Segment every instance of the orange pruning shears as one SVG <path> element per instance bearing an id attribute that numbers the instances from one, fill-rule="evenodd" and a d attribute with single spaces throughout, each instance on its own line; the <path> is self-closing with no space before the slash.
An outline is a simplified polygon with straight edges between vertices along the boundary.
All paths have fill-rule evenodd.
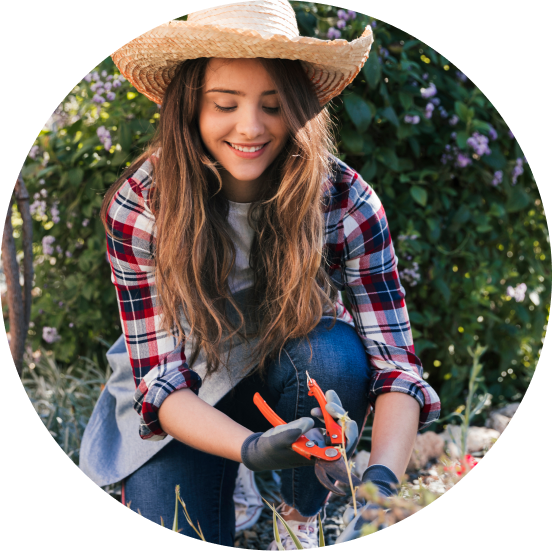
<path id="1" fill-rule="evenodd" d="M 345 492 L 335 486 L 330 477 L 349 486 L 349 477 L 344 459 L 340 450 L 335 446 L 342 446 L 345 439 L 342 432 L 342 428 L 326 410 L 326 398 L 319 385 L 307 374 L 307 383 L 309 390 L 308 395 L 316 398 L 323 414 L 325 425 L 325 446 L 320 447 L 319 443 L 302 435 L 292 444 L 292 449 L 306 458 L 314 460 L 315 472 L 321 484 L 333 493 L 343 496 Z M 267 420 L 274 426 L 286 424 L 270 407 L 257 391 L 254 396 L 253 401 Z M 351 481 L 354 487 L 362 485 L 360 479 L 351 473 Z"/>

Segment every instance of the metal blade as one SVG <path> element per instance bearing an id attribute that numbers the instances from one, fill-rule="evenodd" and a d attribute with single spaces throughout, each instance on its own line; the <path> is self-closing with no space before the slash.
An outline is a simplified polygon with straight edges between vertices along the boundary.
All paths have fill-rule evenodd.
<path id="1" fill-rule="evenodd" d="M 320 483 L 327 489 L 333 493 L 340 496 L 346 496 L 345 492 L 335 486 L 329 478 L 326 472 L 324 464 L 327 463 L 317 459 L 315 461 L 315 473 Z"/>

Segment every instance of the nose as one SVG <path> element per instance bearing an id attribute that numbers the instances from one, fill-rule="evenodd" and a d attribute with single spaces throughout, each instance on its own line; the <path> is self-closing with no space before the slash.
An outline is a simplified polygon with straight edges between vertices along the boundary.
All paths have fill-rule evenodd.
<path id="1" fill-rule="evenodd" d="M 265 126 L 262 119 L 262 110 L 256 105 L 251 105 L 246 108 L 241 110 L 239 121 L 236 126 L 236 129 L 238 133 L 248 140 L 252 140 L 264 134 L 265 130 Z"/>

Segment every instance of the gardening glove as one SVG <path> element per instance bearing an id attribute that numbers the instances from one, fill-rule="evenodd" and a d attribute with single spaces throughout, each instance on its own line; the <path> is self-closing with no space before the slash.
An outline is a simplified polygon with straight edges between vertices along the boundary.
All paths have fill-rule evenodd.
<path id="1" fill-rule="evenodd" d="M 381 506 L 375 503 L 367 502 L 363 500 L 357 500 L 357 514 L 355 517 L 352 501 L 348 506 L 343 515 L 343 521 L 346 527 L 339 537 L 337 538 L 335 543 L 340 543 L 352 540 L 361 536 L 362 528 L 367 525 L 373 522 L 372 518 L 377 518 L 377 513 Z M 395 475 L 390 469 L 383 465 L 376 464 L 369 467 L 364 473 L 362 477 L 362 482 L 366 483 L 370 482 L 376 486 L 381 497 L 386 498 L 397 495 L 399 482 Z M 385 528 L 385 525 L 380 525 L 377 530 Z"/>
<path id="2" fill-rule="evenodd" d="M 327 403 L 326 406 L 326 411 L 337 421 L 339 425 L 343 427 L 344 422 L 338 419 L 340 417 L 347 414 L 346 413 L 337 394 L 334 390 L 328 390 L 325 394 Z M 347 441 L 346 450 L 347 454 L 354 449 L 357 443 L 359 433 L 357 423 L 351 419 L 347 418 L 344 429 L 345 435 Z M 323 414 L 320 407 L 316 407 L 311 410 L 310 414 L 324 422 Z"/>
<path id="3" fill-rule="evenodd" d="M 263 433 L 256 433 L 248 437 L 242 445 L 241 456 L 243 464 L 252 471 L 275 470 L 306 466 L 314 466 L 314 462 L 292 450 L 291 445 L 302 435 L 314 427 L 314 420 L 309 417 L 303 417 L 287 424 L 274 427 Z"/>

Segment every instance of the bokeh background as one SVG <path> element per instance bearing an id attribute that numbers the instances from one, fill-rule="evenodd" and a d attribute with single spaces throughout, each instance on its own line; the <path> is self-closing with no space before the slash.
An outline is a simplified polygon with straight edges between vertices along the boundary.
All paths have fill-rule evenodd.
<path id="1" fill-rule="evenodd" d="M 476 423 L 488 410 L 522 400 L 538 360 L 548 319 L 550 300 L 550 246 L 544 211 L 534 178 L 516 139 L 489 100 L 465 75 L 433 49 L 390 25 L 363 15 L 320 4 L 293 2 L 302 35 L 350 40 L 360 35 L 366 24 L 372 24 L 375 41 L 368 61 L 353 83 L 332 104 L 341 158 L 361 173 L 382 199 L 391 226 L 417 350 L 425 369 L 424 376 L 441 395 L 444 421 L 465 408 L 473 362 L 470 352 L 477 345 L 485 346 L 475 399 L 485 397 L 472 422 Z M 109 57 L 92 70 L 64 99 L 35 142 L 21 171 L 28 191 L 33 230 L 33 265 L 32 306 L 23 369 L 24 381 L 37 410 L 63 449 L 77 461 L 80 436 L 109 371 L 104 354 L 121 332 L 99 210 L 104 193 L 130 161 L 142 151 L 155 130 L 159 109 L 123 79 Z M 23 251 L 21 212 L 14 202 L 11 221 L 19 258 Z M 3 299 L 5 326 L 10 331 L 7 307 Z"/>

